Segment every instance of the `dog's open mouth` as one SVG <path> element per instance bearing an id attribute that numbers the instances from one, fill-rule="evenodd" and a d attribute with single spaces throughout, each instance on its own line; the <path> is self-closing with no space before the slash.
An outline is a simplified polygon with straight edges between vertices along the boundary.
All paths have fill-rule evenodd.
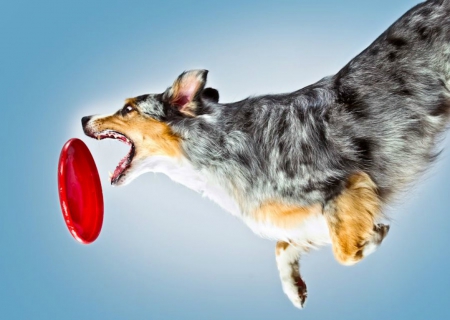
<path id="1" fill-rule="evenodd" d="M 132 161 L 135 154 L 135 147 L 132 141 L 124 135 L 118 132 L 110 130 L 106 130 L 99 133 L 94 136 L 99 140 L 105 139 L 107 138 L 120 140 L 130 146 L 131 146 L 130 150 L 126 156 L 122 159 L 120 161 L 116 168 L 112 174 L 110 172 L 110 180 L 112 185 L 116 184 L 119 180 L 123 174 L 125 170 L 129 167 Z"/>

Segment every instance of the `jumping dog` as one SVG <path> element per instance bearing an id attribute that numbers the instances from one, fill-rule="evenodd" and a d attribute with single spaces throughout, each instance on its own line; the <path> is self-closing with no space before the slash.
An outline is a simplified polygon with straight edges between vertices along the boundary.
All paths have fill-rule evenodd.
<path id="1" fill-rule="evenodd" d="M 130 151 L 111 176 L 112 185 L 125 185 L 144 172 L 163 172 L 174 180 L 212 199 L 229 212 L 243 220 L 256 234 L 276 240 L 276 260 L 284 291 L 295 306 L 302 308 L 307 298 L 307 289 L 299 271 L 299 257 L 315 246 L 331 243 L 336 260 L 345 265 L 355 264 L 374 251 L 389 231 L 388 218 L 383 215 L 383 208 L 422 173 L 436 157 L 436 140 L 445 129 L 450 116 L 450 0 L 429 0 L 411 9 L 368 47 L 336 74 L 292 93 L 263 95 L 231 103 L 219 103 L 219 92 L 212 88 L 205 88 L 208 71 L 193 70 L 182 73 L 164 93 L 148 94 L 126 100 L 124 107 L 112 115 L 83 117 L 82 122 L 84 133 L 96 139 L 112 138 L 121 140 L 130 145 Z"/>

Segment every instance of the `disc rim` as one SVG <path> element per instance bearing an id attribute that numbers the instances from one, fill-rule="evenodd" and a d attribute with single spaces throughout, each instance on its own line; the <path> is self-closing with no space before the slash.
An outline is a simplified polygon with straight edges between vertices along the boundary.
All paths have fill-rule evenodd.
<path id="1" fill-rule="evenodd" d="M 83 244 L 90 244 L 97 239 L 102 229 L 104 213 L 104 207 L 102 187 L 96 164 L 89 149 L 83 141 L 77 138 L 72 138 L 65 143 L 61 151 L 58 166 L 58 185 L 60 204 L 64 221 L 70 233 L 74 239 Z M 73 147 L 77 153 L 81 152 L 85 161 L 88 165 L 89 169 L 87 173 L 82 173 L 85 178 L 89 176 L 91 187 L 94 195 L 91 197 L 95 197 L 95 208 L 91 208 L 94 212 L 96 216 L 95 222 L 93 226 L 88 228 L 90 229 L 88 234 L 79 234 L 77 230 L 68 200 L 68 195 L 67 184 L 73 182 L 73 177 L 69 178 L 66 174 L 68 165 L 67 160 L 69 157 L 68 150 Z M 87 186 L 81 186 L 82 196 L 84 198 L 89 196 L 85 189 Z"/>

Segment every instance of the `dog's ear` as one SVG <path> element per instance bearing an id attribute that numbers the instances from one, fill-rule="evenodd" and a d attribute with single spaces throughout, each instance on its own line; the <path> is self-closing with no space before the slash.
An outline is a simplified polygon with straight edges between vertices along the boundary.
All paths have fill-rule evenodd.
<path id="1" fill-rule="evenodd" d="M 219 94 L 218 90 L 208 87 L 210 88 L 205 88 L 202 93 L 202 98 L 209 101 L 213 102 L 218 103 L 219 99 Z"/>
<path id="2" fill-rule="evenodd" d="M 190 70 L 182 73 L 175 81 L 172 86 L 165 91 L 163 95 L 163 99 L 177 108 L 183 114 L 194 117 L 196 113 L 197 104 L 205 86 L 208 72 L 207 70 Z"/>

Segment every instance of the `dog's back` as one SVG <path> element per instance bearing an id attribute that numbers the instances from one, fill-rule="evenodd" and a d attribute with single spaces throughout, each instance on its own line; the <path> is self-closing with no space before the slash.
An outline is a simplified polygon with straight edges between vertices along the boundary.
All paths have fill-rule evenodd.
<path id="1" fill-rule="evenodd" d="M 319 202 L 324 203 L 342 191 L 344 182 L 354 171 L 366 171 L 377 185 L 380 196 L 385 201 L 415 179 L 436 156 L 434 146 L 437 134 L 444 130 L 450 110 L 450 0 L 422 3 L 409 11 L 376 40 L 372 45 L 349 63 L 335 76 L 325 78 L 313 85 L 289 94 L 271 95 L 249 98 L 235 103 L 220 105 L 211 105 L 207 112 L 214 121 L 202 123 L 201 118 L 190 121 L 172 122 L 176 129 L 179 125 L 190 132 L 190 137 L 195 136 L 196 145 L 185 144 L 192 161 L 200 167 L 206 167 L 222 177 L 224 181 L 235 180 L 230 183 L 257 203 L 263 194 L 270 198 L 281 198 L 303 205 Z M 239 175 L 230 173 L 239 170 Z"/>
<path id="2" fill-rule="evenodd" d="M 379 187 L 381 194 L 387 196 L 400 190 L 423 171 L 436 154 L 433 149 L 436 135 L 443 130 L 447 122 L 450 109 L 450 0 L 424 2 L 409 11 L 377 39 L 373 44 L 341 70 L 334 78 L 338 105 L 343 112 L 352 116 L 352 133 L 360 139 L 357 144 L 366 159 L 365 163 L 368 171 Z"/>

